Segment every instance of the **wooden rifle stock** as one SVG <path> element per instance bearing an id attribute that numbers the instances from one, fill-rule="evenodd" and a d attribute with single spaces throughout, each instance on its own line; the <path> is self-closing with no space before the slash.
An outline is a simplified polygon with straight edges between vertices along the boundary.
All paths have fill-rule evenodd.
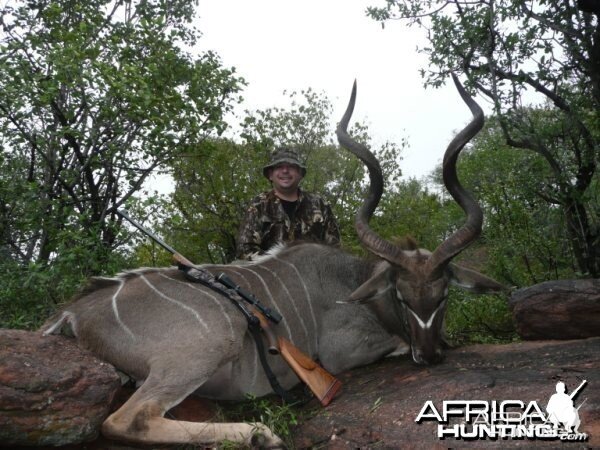
<path id="1" fill-rule="evenodd" d="M 279 350 L 281 355 L 298 376 L 311 390 L 323 406 L 327 406 L 331 401 L 341 387 L 341 382 L 319 365 L 315 361 L 305 354 L 285 338 L 279 336 Z"/>
<path id="2" fill-rule="evenodd" d="M 179 266 L 189 267 L 193 268 L 194 264 L 182 255 L 176 252 L 175 252 L 173 253 L 172 254 L 172 260 Z"/>
<path id="3" fill-rule="evenodd" d="M 282 337 L 276 338 L 270 326 L 269 322 L 261 312 L 252 307 L 252 311 L 259 319 L 261 327 L 265 335 L 269 345 L 269 353 L 274 354 L 280 354 L 290 367 L 302 381 L 306 384 L 323 406 L 327 406 L 341 387 L 341 382 L 288 340 Z"/>
<path id="4" fill-rule="evenodd" d="M 268 352 L 273 355 L 280 354 L 278 341 L 276 336 L 273 331 L 266 317 L 259 311 L 255 307 L 251 306 L 249 308 L 252 313 L 259 319 L 261 329 L 265 335 L 268 345 Z"/>

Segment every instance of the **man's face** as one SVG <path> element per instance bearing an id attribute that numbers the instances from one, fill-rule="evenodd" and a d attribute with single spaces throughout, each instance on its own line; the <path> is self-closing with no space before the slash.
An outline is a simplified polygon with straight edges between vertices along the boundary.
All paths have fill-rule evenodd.
<path id="1" fill-rule="evenodd" d="M 292 192 L 296 190 L 302 178 L 301 172 L 299 167 L 293 164 L 281 163 L 269 170 L 269 179 L 273 184 L 273 186 L 276 190 L 284 192 Z"/>

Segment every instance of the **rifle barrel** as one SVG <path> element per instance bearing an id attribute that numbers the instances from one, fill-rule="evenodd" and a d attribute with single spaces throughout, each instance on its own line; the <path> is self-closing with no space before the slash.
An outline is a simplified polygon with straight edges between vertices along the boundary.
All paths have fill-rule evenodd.
<path id="1" fill-rule="evenodd" d="M 118 215 L 125 219 L 129 222 L 140 231 L 148 236 L 166 250 L 172 254 L 178 254 L 178 252 L 155 235 L 129 216 L 125 211 L 117 209 L 116 212 Z"/>

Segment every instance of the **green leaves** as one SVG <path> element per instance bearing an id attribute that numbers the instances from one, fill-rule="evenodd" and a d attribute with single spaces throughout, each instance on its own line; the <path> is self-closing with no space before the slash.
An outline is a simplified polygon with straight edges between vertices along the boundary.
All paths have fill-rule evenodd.
<path id="1" fill-rule="evenodd" d="M 78 3 L 57 0 L 44 4 L 21 4 L 18 8 L 6 7 L 3 11 L 3 45 L 0 57 L 0 127 L 11 151 L 29 169 L 29 177 L 39 182 L 46 193 L 46 207 L 50 218 L 61 209 L 61 218 L 56 220 L 55 229 L 74 211 L 91 211 L 90 223 L 107 220 L 106 211 L 134 194 L 151 172 L 192 144 L 200 142 L 212 131 L 222 132 L 224 126 L 223 115 L 230 107 L 229 98 L 240 89 L 242 81 L 229 69 L 223 69 L 218 57 L 211 52 L 195 58 L 181 50 L 181 40 L 199 35 L 181 24 L 189 22 L 191 12 L 189 2 L 142 2 L 122 5 L 100 0 Z M 113 246 L 109 238 L 104 244 Z"/>
<path id="2" fill-rule="evenodd" d="M 221 133 L 225 127 L 224 117 L 244 82 L 231 69 L 223 68 L 217 55 L 210 53 L 193 56 L 182 49 L 194 44 L 200 33 L 189 25 L 196 1 L 150 1 L 116 2 L 101 0 L 78 2 L 52 0 L 48 2 L 15 1 L 1 7 L 0 38 L 0 202 L 3 207 L 1 245 L 2 261 L 11 266 L 36 264 L 40 271 L 62 280 L 72 289 L 83 277 L 111 271 L 112 252 L 122 244 L 114 225 L 117 220 L 112 209 L 134 198 L 147 178 L 190 147 L 199 144 L 212 133 Z M 51 294 L 52 288 L 39 301 L 53 303 L 70 290 L 66 288 Z M 18 300 L 17 290 L 11 296 Z"/>
<path id="3" fill-rule="evenodd" d="M 545 184 L 540 193 L 548 208 L 560 208 L 563 218 L 559 226 L 570 246 L 580 272 L 592 276 L 600 276 L 600 232 L 597 196 L 588 192 L 594 188 L 600 151 L 600 75 L 598 35 L 600 28 L 599 16 L 583 12 L 575 0 L 534 2 L 511 0 L 458 2 L 432 1 L 403 1 L 389 0 L 384 8 L 369 8 L 368 15 L 377 20 L 399 19 L 407 23 L 422 26 L 427 32 L 428 44 L 420 50 L 429 57 L 429 64 L 420 71 L 427 85 L 437 87 L 444 83 L 450 72 L 463 74 L 467 85 L 491 102 L 503 141 L 510 147 L 531 151 L 541 156 L 546 164 Z M 525 171 L 528 167 L 514 167 L 518 171 Z"/>

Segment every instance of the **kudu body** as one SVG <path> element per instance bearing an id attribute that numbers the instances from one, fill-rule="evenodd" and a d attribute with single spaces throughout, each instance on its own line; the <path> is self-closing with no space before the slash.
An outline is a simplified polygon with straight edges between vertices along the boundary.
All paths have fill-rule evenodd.
<path id="1" fill-rule="evenodd" d="M 464 287 L 480 291 L 501 291 L 502 286 L 481 274 L 450 264 L 450 260 L 479 234 L 481 227 L 481 210 L 457 183 L 455 171 L 456 157 L 466 142 L 478 131 L 484 118 L 457 81 L 457 87 L 480 123 L 468 126 L 447 149 L 443 172 L 450 191 L 468 214 L 467 224 L 431 253 L 421 249 L 403 249 L 380 238 L 367 225 L 382 192 L 382 178 L 378 163 L 366 148 L 353 141 L 345 132 L 354 104 L 355 88 L 349 107 L 338 129 L 340 143 L 364 161 L 370 171 L 371 185 L 367 200 L 357 215 L 356 227 L 363 245 L 382 259 L 364 260 L 337 249 L 317 244 L 301 244 L 282 249 L 256 263 L 203 267 L 214 273 L 224 272 L 265 304 L 280 312 L 285 319 L 274 329 L 311 356 L 320 360 L 325 368 L 334 373 L 369 363 L 382 357 L 412 349 L 413 359 L 420 364 L 438 362 L 441 357 L 442 326 L 449 282 L 454 281 Z M 243 316 L 229 301 L 201 285 L 189 283 L 176 268 L 136 269 L 115 278 L 96 278 L 88 289 L 44 326 L 44 333 L 58 333 L 68 326 L 82 345 L 140 382 L 141 386 L 125 404 L 105 421 L 102 432 L 109 437 L 144 443 L 212 443 L 226 439 L 248 444 L 256 432 L 262 433 L 265 445 L 279 445 L 280 440 L 261 424 L 227 423 L 196 423 L 164 419 L 164 413 L 194 392 L 215 399 L 242 400 L 246 394 L 265 395 L 271 391 Z M 299 381 L 279 357 L 268 356 L 282 386 L 289 388 Z"/>

